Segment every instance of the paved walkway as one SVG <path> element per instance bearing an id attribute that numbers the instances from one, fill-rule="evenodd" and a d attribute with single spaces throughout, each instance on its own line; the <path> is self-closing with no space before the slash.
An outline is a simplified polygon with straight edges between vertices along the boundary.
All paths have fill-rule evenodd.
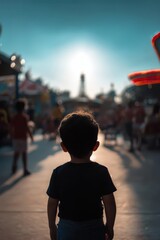
<path id="1" fill-rule="evenodd" d="M 49 240 L 46 209 L 47 200 L 46 191 L 52 170 L 57 166 L 67 161 L 68 155 L 62 152 L 58 143 L 53 143 L 52 141 L 44 140 L 39 136 L 36 136 L 35 142 L 29 146 L 29 165 L 33 175 L 26 177 L 22 177 L 21 160 L 19 163 L 19 170 L 15 176 L 10 177 L 10 172 L 12 156 L 12 148 L 4 148 L 0 149 L 0 240 Z M 159 187 L 160 177 L 159 171 L 160 167 L 160 151 L 151 152 L 146 150 L 132 154 L 126 151 L 127 146 L 107 147 L 103 146 L 103 139 L 100 134 L 101 147 L 92 155 L 92 160 L 108 166 L 110 172 L 118 190 L 115 194 L 117 205 L 117 216 L 115 228 L 115 240 L 160 240 L 160 189 Z"/>

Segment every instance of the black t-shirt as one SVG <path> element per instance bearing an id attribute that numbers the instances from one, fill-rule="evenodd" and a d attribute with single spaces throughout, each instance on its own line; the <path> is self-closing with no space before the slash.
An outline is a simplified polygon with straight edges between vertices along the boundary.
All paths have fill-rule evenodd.
<path id="1" fill-rule="evenodd" d="M 107 168 L 95 162 L 83 163 L 78 164 L 76 163 L 68 162 L 58 167 L 53 171 L 47 192 L 48 196 L 52 198 L 60 200 L 59 207 L 59 212 L 58 216 L 63 219 L 66 219 L 74 221 L 82 221 L 94 219 L 102 218 L 103 214 L 103 208 L 101 200 L 102 196 L 113 193 L 116 189 L 113 183 Z"/>

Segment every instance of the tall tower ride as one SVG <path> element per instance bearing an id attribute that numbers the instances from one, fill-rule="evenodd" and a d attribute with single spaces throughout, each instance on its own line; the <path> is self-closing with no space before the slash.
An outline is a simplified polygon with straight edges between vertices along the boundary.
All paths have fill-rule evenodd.
<path id="1" fill-rule="evenodd" d="M 86 93 L 85 92 L 85 76 L 86 75 L 82 74 L 80 76 L 80 86 L 79 97 L 87 97 Z"/>

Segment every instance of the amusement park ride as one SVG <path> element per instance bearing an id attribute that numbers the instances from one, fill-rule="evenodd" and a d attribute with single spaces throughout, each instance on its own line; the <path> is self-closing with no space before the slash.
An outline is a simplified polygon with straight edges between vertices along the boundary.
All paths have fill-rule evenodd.
<path id="1" fill-rule="evenodd" d="M 134 85 L 139 86 L 145 85 L 160 84 L 160 69 L 156 69 L 152 70 L 147 70 L 143 71 L 135 72 L 129 74 L 128 77 L 132 82 Z M 153 37 L 151 41 L 152 43 L 152 45 L 160 61 L 160 32 L 153 36 Z"/>

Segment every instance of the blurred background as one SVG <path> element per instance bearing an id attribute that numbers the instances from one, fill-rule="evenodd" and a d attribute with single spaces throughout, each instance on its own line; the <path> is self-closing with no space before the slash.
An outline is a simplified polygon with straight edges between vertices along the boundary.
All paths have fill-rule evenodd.
<path id="1" fill-rule="evenodd" d="M 99 149 L 92 157 L 92 161 L 98 161 L 109 168 L 117 188 L 116 197 L 118 211 L 115 229 L 115 240 L 159 240 L 160 232 L 159 228 L 160 216 L 159 200 L 160 201 L 159 175 L 160 127 L 160 17 L 160 0 L 133 1 L 89 0 L 0 0 L 0 7 L 0 217 L 0 234 L 2 240 L 32 240 L 49 239 L 46 210 L 47 197 L 45 194 L 52 169 L 65 162 L 66 158 L 60 149 L 57 128 L 60 121 L 64 115 L 76 110 L 84 110 L 92 113 L 100 125 L 100 132 L 99 136 L 101 144 Z M 16 174 L 11 175 L 11 171 L 13 152 L 10 124 L 15 113 L 15 102 L 22 98 L 25 102 L 25 112 L 28 116 L 28 125 L 34 136 L 34 143 L 28 142 L 29 168 L 33 174 L 26 178 L 22 177 L 22 165 L 20 161 Z"/>
<path id="2" fill-rule="evenodd" d="M 74 1 L 70 0 L 66 1 L 42 1 L 25 1 L 21 0 L 11 1 L 6 1 L 2 0 L 0 11 L 0 106 L 7 111 L 8 122 L 14 112 L 13 106 L 16 99 L 21 98 L 25 98 L 26 102 L 26 112 L 32 115 L 30 120 L 34 122 L 36 129 L 42 128 L 44 118 L 49 118 L 53 117 L 53 110 L 57 103 L 63 105 L 63 114 L 82 108 L 93 112 L 100 124 L 102 129 L 112 123 L 119 122 L 123 114 L 121 113 L 131 100 L 134 104 L 138 101 L 144 109 L 145 113 L 144 121 L 148 121 L 148 117 L 153 113 L 154 104 L 159 104 L 159 99 L 160 85 L 157 81 L 155 85 L 150 81 L 139 86 L 135 85 L 127 76 L 131 73 L 159 69 L 159 60 L 151 43 L 152 38 L 159 30 L 159 10 L 160 4 L 158 0 L 144 2 L 142 1 L 130 2 L 123 0 L 121 2 L 117 1 Z M 5 138 L 0 140 L 5 143 Z"/>

